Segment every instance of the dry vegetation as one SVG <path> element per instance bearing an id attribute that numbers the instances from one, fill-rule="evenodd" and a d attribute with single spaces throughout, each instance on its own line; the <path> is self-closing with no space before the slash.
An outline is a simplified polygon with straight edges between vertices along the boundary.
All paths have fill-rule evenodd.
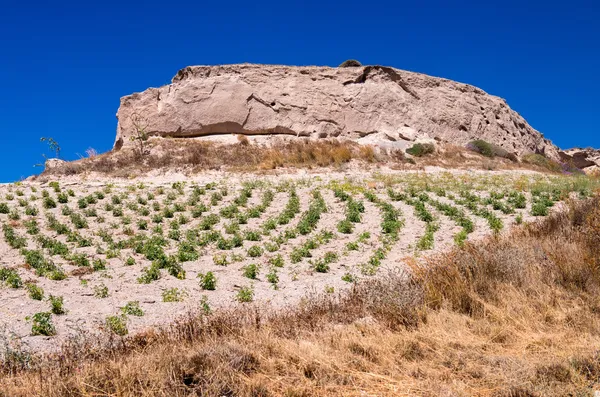
<path id="1" fill-rule="evenodd" d="M 87 158 L 74 161 L 42 173 L 41 180 L 63 175 L 76 175 L 92 172 L 119 177 L 135 177 L 152 170 L 175 170 L 192 173 L 204 170 L 249 171 L 267 171 L 280 168 L 299 168 L 340 167 L 354 160 L 373 165 L 386 165 L 393 169 L 421 169 L 426 166 L 436 166 L 453 169 L 511 170 L 518 169 L 529 169 L 544 172 L 561 173 L 561 165 L 540 155 L 525 156 L 522 162 L 498 156 L 490 158 L 462 147 L 448 144 L 440 145 L 435 153 L 415 157 L 407 157 L 402 150 L 391 150 L 360 144 L 347 140 L 327 139 L 311 140 L 302 138 L 285 140 L 277 139 L 267 145 L 251 143 L 246 136 L 239 135 L 236 144 L 229 144 L 185 138 L 152 139 L 145 143 L 145 155 L 141 156 L 135 148 L 127 147 L 99 155 L 95 154 Z"/>
<path id="2" fill-rule="evenodd" d="M 185 168 L 190 172 L 212 169 L 220 169 L 232 171 L 269 170 L 281 167 L 300 167 L 305 168 L 329 166 L 339 166 L 353 159 L 374 162 L 382 159 L 376 157 L 374 148 L 370 146 L 362 146 L 350 141 L 326 140 L 313 141 L 307 140 L 279 141 L 271 145 L 251 145 L 245 136 L 239 136 L 237 144 L 222 144 L 209 141 L 189 139 L 153 139 L 147 143 L 148 154 L 141 157 L 135 149 L 127 147 L 90 158 L 71 162 L 61 167 L 47 171 L 42 175 L 73 175 L 88 172 L 95 172 L 123 177 L 136 176 L 143 172 L 156 169 L 177 169 Z M 396 160 L 403 163 L 404 156 L 399 155 Z M 388 160 L 393 157 L 385 156 Z"/>
<path id="3" fill-rule="evenodd" d="M 217 396 L 420 395 L 496 396 L 591 395 L 600 380 L 600 355 L 598 351 L 600 328 L 600 197 L 571 203 L 569 210 L 516 230 L 512 233 L 469 244 L 415 266 L 412 273 L 378 278 L 356 285 L 352 292 L 337 297 L 319 296 L 288 312 L 273 313 L 251 306 L 191 316 L 168 328 L 119 341 L 113 349 L 97 350 L 89 346 L 73 345 L 62 354 L 39 361 L 14 351 L 3 367 L 4 376 L 0 381 L 0 396 L 42 395 L 47 396 L 178 396 L 201 395 Z"/>

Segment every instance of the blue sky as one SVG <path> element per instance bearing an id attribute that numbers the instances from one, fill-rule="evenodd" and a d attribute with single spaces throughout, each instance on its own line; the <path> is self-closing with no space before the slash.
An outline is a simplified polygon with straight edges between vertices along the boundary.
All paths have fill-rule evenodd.
<path id="1" fill-rule="evenodd" d="M 349 58 L 359 59 L 363 64 L 382 64 L 448 78 L 477 86 L 492 94 L 501 96 L 533 126 L 564 149 L 573 146 L 600 146 L 600 134 L 597 117 L 600 107 L 600 6 L 597 1 L 542 2 L 430 1 L 413 2 L 315 1 L 294 2 L 284 1 L 158 2 L 152 1 L 52 2 L 3 0 L 0 15 L 0 75 L 2 79 L 0 98 L 0 126 L 3 154 L 0 158 L 0 181 L 14 181 L 42 170 L 32 166 L 43 161 L 42 154 L 50 155 L 39 137 L 50 136 L 60 143 L 64 159 L 75 159 L 90 146 L 103 153 L 112 147 L 116 128 L 116 113 L 121 96 L 168 83 L 177 70 L 188 65 L 249 62 L 300 65 L 336 65 Z"/>

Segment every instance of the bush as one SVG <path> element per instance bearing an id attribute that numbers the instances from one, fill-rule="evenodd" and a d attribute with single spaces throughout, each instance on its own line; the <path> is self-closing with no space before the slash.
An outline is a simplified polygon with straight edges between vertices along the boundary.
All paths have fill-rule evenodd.
<path id="1" fill-rule="evenodd" d="M 254 258 L 259 257 L 263 254 L 264 250 L 259 246 L 255 245 L 251 247 L 250 247 L 247 252 L 250 257 Z"/>
<path id="2" fill-rule="evenodd" d="M 55 201 L 50 197 L 45 197 L 43 201 L 43 205 L 45 209 L 49 209 L 56 208 L 57 205 Z"/>
<path id="3" fill-rule="evenodd" d="M 478 153 L 486 157 L 492 158 L 497 157 L 505 158 L 515 162 L 519 159 L 512 153 L 510 153 L 501 147 L 497 145 L 487 142 L 483 140 L 475 140 L 466 145 L 467 149 Z"/>
<path id="4" fill-rule="evenodd" d="M 135 316 L 140 317 L 144 315 L 144 313 L 140 306 L 139 301 L 129 301 L 125 306 L 121 308 L 123 314 Z"/>
<path id="5" fill-rule="evenodd" d="M 44 292 L 42 288 L 32 283 L 29 283 L 25 285 L 29 293 L 30 298 L 34 300 L 42 300 L 44 296 Z"/>
<path id="6" fill-rule="evenodd" d="M 170 288 L 172 289 L 164 290 L 162 294 L 163 302 L 181 302 L 183 301 L 186 294 L 185 292 L 180 290 L 176 288 Z"/>
<path id="7" fill-rule="evenodd" d="M 238 292 L 236 297 L 238 301 L 243 303 L 252 302 L 254 297 L 254 291 L 252 287 L 242 287 Z"/>
<path id="8" fill-rule="evenodd" d="M 10 287 L 16 289 L 22 287 L 22 281 L 19 275 L 15 269 L 5 268 L 0 268 L 0 281 L 4 281 Z"/>
<path id="9" fill-rule="evenodd" d="M 48 312 L 41 312 L 33 315 L 32 320 L 32 335 L 37 335 L 52 336 L 56 335 L 56 330 L 53 324 L 52 319 L 52 314 Z"/>
<path id="10" fill-rule="evenodd" d="M 406 150 L 407 153 L 413 156 L 417 157 L 421 157 L 435 152 L 435 147 L 433 144 L 429 143 L 417 143 L 413 145 L 413 146 Z"/>
<path id="11" fill-rule="evenodd" d="M 123 315 L 119 316 L 110 316 L 106 318 L 106 328 L 111 332 L 119 336 L 124 336 L 128 334 L 128 330 L 126 322 L 127 321 L 126 316 Z"/>
<path id="12" fill-rule="evenodd" d="M 284 267 L 284 260 L 281 254 L 277 254 L 279 255 L 270 258 L 268 263 L 275 267 Z"/>
<path id="13" fill-rule="evenodd" d="M 346 220 L 341 220 L 337 225 L 337 229 L 339 233 L 346 234 L 351 234 L 353 230 L 354 225 L 349 221 L 345 219 Z"/>
<path id="14" fill-rule="evenodd" d="M 58 315 L 66 313 L 66 311 L 63 306 L 64 300 L 62 296 L 56 296 L 50 295 L 49 297 L 49 301 L 51 305 L 51 310 L 53 314 L 57 314 Z"/>
<path id="15" fill-rule="evenodd" d="M 352 59 L 348 59 L 339 65 L 339 67 L 361 67 L 362 65 L 359 61 Z"/>
<path id="16" fill-rule="evenodd" d="M 98 298 L 107 298 L 109 295 L 109 291 L 107 286 L 103 284 L 99 285 L 94 287 L 94 296 Z"/>
<path id="17" fill-rule="evenodd" d="M 561 164 L 555 161 L 548 158 L 541 154 L 530 153 L 523 156 L 522 157 L 523 162 L 527 164 L 534 165 L 539 167 L 544 168 L 553 172 L 561 172 L 562 170 Z"/>
<path id="18" fill-rule="evenodd" d="M 205 290 L 215 290 L 216 288 L 216 278 L 214 275 L 214 273 L 209 271 L 205 274 L 200 273 L 199 275 L 198 273 L 198 278 L 200 278 L 200 287 Z"/>
<path id="19" fill-rule="evenodd" d="M 258 275 L 259 270 L 257 265 L 255 264 L 250 264 L 244 267 L 243 268 L 243 275 L 248 278 L 251 279 L 256 279 Z"/>

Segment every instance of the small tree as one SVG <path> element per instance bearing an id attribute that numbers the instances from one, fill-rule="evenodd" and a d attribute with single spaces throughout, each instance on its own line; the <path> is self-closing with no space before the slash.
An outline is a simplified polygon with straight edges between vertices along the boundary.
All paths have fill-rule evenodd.
<path id="1" fill-rule="evenodd" d="M 60 158 L 60 153 L 61 149 L 59 145 L 53 138 L 49 137 L 42 137 L 40 141 L 43 142 L 47 142 L 50 150 L 56 153 L 56 158 Z"/>
<path id="2" fill-rule="evenodd" d="M 134 134 L 129 138 L 133 142 L 137 142 L 138 148 L 138 153 L 140 157 L 148 153 L 145 144 L 148 139 L 147 129 L 148 123 L 146 118 L 137 113 L 131 115 L 130 119 L 134 127 Z"/>

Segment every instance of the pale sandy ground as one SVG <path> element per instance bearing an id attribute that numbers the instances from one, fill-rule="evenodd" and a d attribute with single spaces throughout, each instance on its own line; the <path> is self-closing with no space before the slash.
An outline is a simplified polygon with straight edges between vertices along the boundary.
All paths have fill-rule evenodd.
<path id="1" fill-rule="evenodd" d="M 77 196 L 70 198 L 68 205 L 79 213 L 76 200 L 103 188 L 109 183 L 114 184 L 114 191 L 96 205 L 97 213 L 107 218 L 105 223 L 97 223 L 94 218 L 88 218 L 89 228 L 78 231 L 83 235 L 92 237 L 95 244 L 103 245 L 95 232 L 102 228 L 109 229 L 116 239 L 124 239 L 122 222 L 103 209 L 114 193 L 126 191 L 126 186 L 143 182 L 147 185 L 143 192 L 153 191 L 158 186 L 164 186 L 168 192 L 173 181 L 187 181 L 185 196 L 176 200 L 182 203 L 188 195 L 192 182 L 201 185 L 215 181 L 220 186 L 228 186 L 229 194 L 215 207 L 209 208 L 209 213 L 218 213 L 219 209 L 230 204 L 236 196 L 243 181 L 260 180 L 276 184 L 288 179 L 297 182 L 302 214 L 309 207 L 311 189 L 320 187 L 329 210 L 323 214 L 314 233 L 292 239 L 276 253 L 266 253 L 258 259 L 244 256 L 248 247 L 270 241 L 265 235 L 260 243 L 245 241 L 243 247 L 223 252 L 212 246 L 206 247 L 197 261 L 183 263 L 187 278 L 181 281 L 163 271 L 161 279 L 148 284 L 140 284 L 136 281 L 144 267 L 151 262 L 127 249 L 121 250 L 120 258 L 108 259 L 107 270 L 58 281 L 36 276 L 33 271 L 23 268 L 23 257 L 0 237 L 0 265 L 17 269 L 24 282 L 34 282 L 45 290 L 45 295 L 63 296 L 67 314 L 52 317 L 58 333 L 55 337 L 31 336 L 31 322 L 25 318 L 38 312 L 49 311 L 49 302 L 32 300 L 24 288 L 12 289 L 5 286 L 0 287 L 0 325 L 6 338 L 15 338 L 32 350 L 41 351 L 54 349 L 67 337 L 84 333 L 101 333 L 107 316 L 119 314 L 119 308 L 131 301 L 138 301 L 146 314 L 142 317 L 128 316 L 128 327 L 131 334 L 153 326 L 167 324 L 178 316 L 199 308 L 202 297 L 206 296 L 212 309 L 239 303 L 234 299 L 241 286 L 253 286 L 255 294 L 255 304 L 288 307 L 296 304 L 309 294 L 330 291 L 340 292 L 352 286 L 341 279 L 346 272 L 362 280 L 360 264 L 366 262 L 376 248 L 380 247 L 381 216 L 378 208 L 360 195 L 352 195 L 355 199 L 363 201 L 366 211 L 350 236 L 336 232 L 336 224 L 345 217 L 345 204 L 334 197 L 333 191 L 324 187 L 328 182 L 350 180 L 377 189 L 378 198 L 389 201 L 382 182 L 373 182 L 373 170 L 359 170 L 354 164 L 340 172 L 321 172 L 299 171 L 292 173 L 264 175 L 246 175 L 212 172 L 190 178 L 182 174 L 148 175 L 134 181 L 114 180 L 92 177 L 82 180 L 72 177 L 60 179 L 62 190 L 73 189 Z M 454 245 L 453 236 L 462 229 L 428 204 L 427 209 L 434 214 L 441 228 L 435 235 L 435 248 L 422 253 L 414 250 L 417 242 L 424 232 L 425 223 L 416 218 L 413 207 L 401 202 L 390 202 L 401 211 L 405 226 L 401 229 L 399 238 L 383 261 L 380 270 L 403 271 L 406 257 L 426 255 L 449 249 Z M 296 264 L 291 263 L 289 256 L 293 249 L 321 230 L 335 232 L 332 240 L 312 251 L 313 259 L 321 258 L 327 251 L 339 254 L 339 260 L 332 264 L 329 273 L 316 273 L 307 258 Z M 21 189 L 27 198 L 33 195 L 41 196 L 41 189 L 46 188 L 54 198 L 56 194 L 45 184 L 26 182 L 20 187 L 5 185 L 0 187 L 0 200 L 8 203 L 11 208 L 18 208 L 22 216 L 19 222 L 10 222 L 5 214 L 0 215 L 1 222 L 13 223 L 20 235 L 26 235 L 22 222 L 28 218 L 17 204 L 18 195 L 11 201 L 4 200 L 6 194 Z M 429 169 L 427 175 L 453 175 L 459 177 L 486 178 L 491 174 L 509 181 L 523 177 L 537 178 L 542 176 L 526 171 L 495 172 L 475 171 L 453 171 Z M 241 230 L 258 230 L 265 220 L 278 214 L 284 209 L 289 197 L 287 192 L 277 192 L 272 203 L 259 219 L 249 219 L 247 225 L 241 225 Z M 278 269 L 279 281 L 277 290 L 265 278 L 269 271 L 268 258 L 280 254 L 285 258 L 285 267 Z M 196 275 L 212 270 L 217 278 L 217 290 L 205 291 L 200 288 Z M 244 260 L 224 266 L 214 265 L 213 255 L 220 252 L 243 254 Z M 486 221 L 464 210 L 475 223 L 475 232 L 470 235 L 470 241 L 490 234 Z M 162 291 L 177 287 L 186 293 L 185 301 L 177 303 L 162 302 Z M 65 236 L 58 236 L 46 228 L 45 212 L 39 199 L 33 203 L 40 209 L 38 220 L 42 234 L 66 242 Z M 368 230 L 372 236 L 356 251 L 345 251 L 346 244 Z M 242 267 L 254 262 L 261 267 L 257 281 L 242 276 Z M 393 171 L 381 168 L 376 172 L 403 178 L 425 173 Z M 106 284 L 110 296 L 102 299 L 94 296 L 94 287 Z M 75 248 L 69 244 L 73 252 L 87 253 L 91 258 L 98 257 L 95 247 Z M 61 215 L 61 203 L 57 208 L 50 211 L 63 223 L 73 228 L 69 218 Z M 61 265 L 67 273 L 78 268 L 57 256 L 51 259 Z M 512 225 L 516 214 L 506 215 L 495 211 L 505 224 L 505 230 Z M 137 233 L 136 220 L 140 216 L 123 206 L 125 215 L 132 218 L 131 228 Z M 298 224 L 300 213 L 287 226 L 278 226 L 271 236 Z M 262 190 L 257 188 L 247 206 L 259 204 Z M 522 214 L 525 221 L 534 220 L 529 211 L 531 203 L 528 199 L 528 209 L 516 211 Z M 188 210 L 186 215 L 191 221 L 182 230 L 196 226 L 200 220 L 192 218 Z M 135 266 L 125 266 L 125 259 L 130 255 L 136 258 Z M 225 234 L 223 227 L 229 220 L 222 218 L 215 228 Z M 31 236 L 27 236 L 30 249 L 39 248 Z M 429 193 L 432 198 L 452 204 L 449 199 Z M 176 244 L 172 244 L 166 253 L 176 253 Z M 129 200 L 135 201 L 138 191 L 129 194 Z M 108 228 L 113 221 L 119 224 L 116 229 Z M 166 235 L 169 229 L 166 221 L 163 225 Z M 161 204 L 167 194 L 157 197 Z M 37 187 L 38 193 L 31 193 L 31 187 Z M 87 280 L 87 285 L 82 285 L 81 278 Z M 208 193 L 202 200 L 208 203 Z M 149 230 L 154 226 L 150 220 Z"/>

